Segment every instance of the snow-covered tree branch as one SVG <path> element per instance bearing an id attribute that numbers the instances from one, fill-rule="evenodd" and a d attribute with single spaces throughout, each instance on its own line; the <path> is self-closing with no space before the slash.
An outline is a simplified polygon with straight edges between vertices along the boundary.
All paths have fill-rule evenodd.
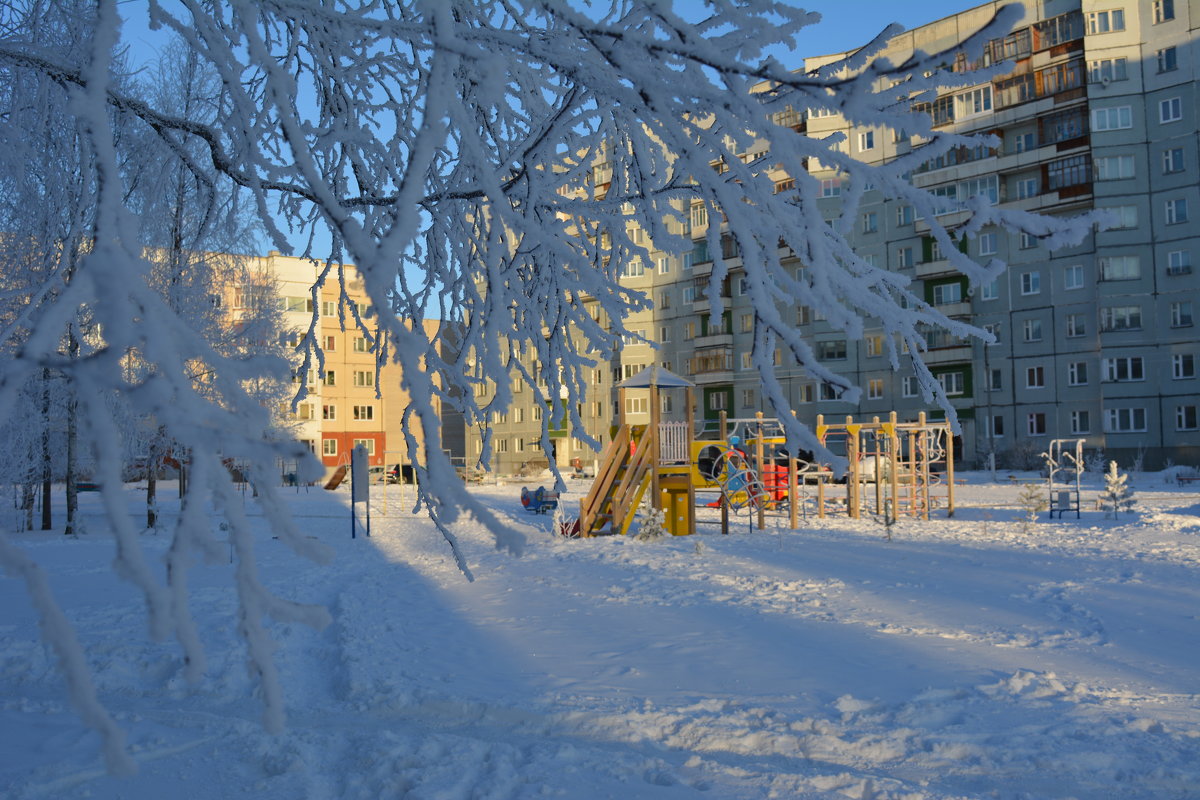
<path id="1" fill-rule="evenodd" d="M 509 406 L 514 378 L 542 394 L 544 445 L 564 412 L 574 419 L 591 371 L 627 333 L 622 320 L 651 301 L 618 282 L 623 265 L 650 255 L 635 225 L 662 251 L 685 252 L 694 246 L 687 221 L 694 205 L 707 209 L 707 244 L 713 255 L 712 314 L 729 267 L 722 253 L 722 235 L 736 242 L 757 315 L 755 363 L 792 442 L 813 450 L 816 439 L 793 419 L 774 373 L 773 350 L 783 346 L 808 373 L 856 395 L 857 389 L 821 364 L 784 311 L 800 304 L 820 309 L 832 324 L 857 337 L 868 317 L 883 325 L 894 367 L 910 354 L 928 396 L 950 404 L 920 359 L 923 325 L 966 336 L 987 334 L 944 316 L 909 290 L 908 279 L 857 256 L 847 237 L 865 192 L 881 191 L 912 205 L 953 265 L 975 283 L 991 280 L 1004 265 L 975 263 L 955 245 L 990 224 L 1023 230 L 1054 246 L 1082 240 L 1089 226 L 998 209 L 981 198 L 962 199 L 953 231 L 941 223 L 935 198 L 908 180 L 918 163 L 972 140 L 938 132 L 921 106 L 939 86 L 974 86 L 1006 67 L 967 72 L 942 69 L 1011 28 L 1019 12 L 1007 8 L 958 47 L 893 64 L 877 57 L 892 28 L 846 59 L 804 74 L 761 54 L 768 44 L 789 44 L 814 16 L 777 3 L 708 0 L 706 20 L 690 23 L 663 2 L 620 0 L 588 7 L 545 0 L 415 0 L 411 2 L 284 0 L 150 0 L 150 19 L 178 36 L 190 60 L 216 77 L 220 87 L 202 109 L 155 97 L 114 79 L 112 52 L 120 42 L 115 0 L 99 0 L 81 41 L 68 45 L 31 36 L 15 17 L 0 36 L 0 69 L 41 78 L 69 102 L 92 202 L 78 233 L 87 244 L 71 280 L 47 275 L 53 287 L 9 326 L 0 407 L 11 408 L 43 367 L 63 370 L 82 388 L 85 436 L 106 492 L 115 492 L 121 480 L 111 418 L 98 399 L 118 393 L 187 451 L 234 528 L 245 637 L 264 686 L 270 724 L 282 724 L 281 704 L 263 638 L 262 613 L 320 624 L 324 615 L 271 599 L 257 582 L 243 524 L 232 510 L 222 458 L 238 457 L 253 465 L 269 509 L 275 509 L 264 472 L 277 457 L 302 457 L 298 445 L 265 438 L 269 415 L 245 390 L 246 382 L 281 369 L 277 360 L 219 351 L 156 283 L 142 252 L 119 136 L 150 135 L 163 144 L 173 181 L 222 198 L 239 187 L 280 250 L 308 240 L 305 254 L 328 263 L 320 281 L 339 279 L 338 263 L 357 264 L 372 306 L 348 319 L 403 368 L 403 387 L 412 398 L 408 424 L 424 438 L 420 501 L 454 546 L 449 526 L 465 510 L 490 526 L 498 545 L 519 552 L 522 540 L 468 495 L 442 452 L 434 398 L 460 406 L 469 425 Z M 839 137 L 813 138 L 788 120 L 823 110 L 925 142 L 910 154 L 878 166 L 848 156 Z M 157 635 L 176 633 L 187 648 L 195 648 L 181 594 L 164 592 L 140 561 L 128 520 L 117 522 L 121 569 L 143 588 Z M 94 317 L 103 341 L 69 364 L 57 354 L 66 326 L 84 308 Z M 839 211 L 829 219 L 818 205 L 820 185 L 808 168 L 817 163 L 840 171 L 844 187 Z M 462 342 L 455 360 L 447 362 L 419 324 L 432 308 Z M 181 549 L 211 550 L 211 533 L 190 513 L 180 523 Z M 273 523 L 298 552 L 321 557 L 279 512 Z M 29 1 L 31 12 L 63 13 L 70 0 Z M 212 379 L 200 391 L 188 370 L 193 363 L 210 364 Z M 151 367 L 132 379 L 123 365 L 131 352 Z M 792 253 L 806 266 L 802 278 L 781 261 Z M 474 390 L 483 382 L 493 389 L 481 405 Z M 783 175 L 795 188 L 776 191 Z"/>

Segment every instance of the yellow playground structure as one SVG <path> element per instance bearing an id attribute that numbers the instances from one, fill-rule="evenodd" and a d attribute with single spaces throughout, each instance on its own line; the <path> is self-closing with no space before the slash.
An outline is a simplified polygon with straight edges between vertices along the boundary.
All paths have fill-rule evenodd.
<path id="1" fill-rule="evenodd" d="M 729 511 L 757 513 L 759 529 L 763 529 L 767 510 L 789 508 L 791 528 L 797 528 L 800 507 L 812 500 L 818 519 L 837 509 L 856 519 L 864 513 L 892 519 L 907 515 L 929 519 L 931 509 L 945 507 L 948 517 L 954 514 L 953 431 L 948 421 L 929 421 L 922 412 L 916 421 L 900 422 L 893 411 L 885 422 L 876 417 L 869 421 L 828 422 L 818 415 L 814 434 L 825 448 L 846 458 L 844 499 L 829 465 L 815 462 L 810 454 L 790 455 L 784 448 L 783 426 L 777 420 L 765 419 L 761 413 L 750 419 L 720 419 L 719 438 L 695 438 L 692 414 L 694 383 L 654 365 L 619 384 L 617 431 L 603 453 L 595 480 L 581 504 L 578 527 L 570 526 L 573 535 L 584 537 L 627 533 L 647 492 L 652 506 L 664 511 L 667 530 L 675 536 L 695 533 L 695 487 L 719 487 L 722 528 L 727 533 Z M 660 390 L 681 388 L 686 392 L 687 421 L 660 422 Z M 649 389 L 649 425 L 628 425 L 624 415 L 626 389 Z M 816 497 L 807 497 L 812 486 Z"/>

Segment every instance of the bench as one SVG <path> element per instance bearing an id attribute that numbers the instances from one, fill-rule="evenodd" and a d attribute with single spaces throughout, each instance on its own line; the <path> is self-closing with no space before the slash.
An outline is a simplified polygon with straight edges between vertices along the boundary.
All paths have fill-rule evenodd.
<path id="1" fill-rule="evenodd" d="M 1195 482 L 1200 481 L 1200 475 L 1196 476 L 1190 476 L 1178 475 L 1176 478 L 1178 484 L 1182 486 L 1184 485 L 1188 485 Z"/>

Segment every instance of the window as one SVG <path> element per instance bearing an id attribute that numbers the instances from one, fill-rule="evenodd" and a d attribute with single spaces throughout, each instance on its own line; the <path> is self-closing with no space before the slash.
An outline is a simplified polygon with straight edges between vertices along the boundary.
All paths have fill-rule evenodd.
<path id="1" fill-rule="evenodd" d="M 747 408 L 752 408 L 756 406 L 756 391 L 752 388 L 747 388 L 742 390 L 742 407 Z"/>
<path id="2" fill-rule="evenodd" d="M 509 450 L 509 442 L 507 438 L 501 437 L 497 437 L 494 441 L 495 451 L 499 453 L 507 453 Z"/>
<path id="3" fill-rule="evenodd" d="M 955 98 L 955 111 L 957 119 L 964 119 L 991 111 L 992 107 L 992 89 L 990 85 L 959 94 Z"/>
<path id="4" fill-rule="evenodd" d="M 897 260 L 898 266 L 902 268 L 909 267 L 913 267 L 915 263 L 914 256 L 914 252 L 912 247 L 900 247 L 897 252 Z"/>
<path id="5" fill-rule="evenodd" d="M 657 308 L 660 310 L 665 310 L 670 309 L 672 305 L 671 300 L 671 292 L 668 290 L 659 291 Z"/>
<path id="6" fill-rule="evenodd" d="M 645 264 L 639 257 L 625 263 L 622 267 L 620 277 L 626 278 L 639 277 L 643 277 L 646 273 Z"/>
<path id="7" fill-rule="evenodd" d="M 841 192 L 841 180 L 837 178 L 828 178 L 820 180 L 820 197 L 825 198 L 840 196 Z"/>
<path id="8" fill-rule="evenodd" d="M 727 405 L 727 398 L 724 392 L 718 391 L 709 394 L 707 400 L 708 409 L 714 411 L 726 409 Z"/>
<path id="9" fill-rule="evenodd" d="M 357 387 L 373 387 L 374 383 L 375 375 L 374 371 L 366 370 L 355 370 L 353 376 L 353 385 Z"/>
<path id="10" fill-rule="evenodd" d="M 1085 15 L 1087 34 L 1099 34 L 1125 30 L 1124 13 L 1123 9 L 1111 9 L 1111 10 L 1089 12 Z"/>
<path id="11" fill-rule="evenodd" d="M 862 233 L 873 233 L 878 231 L 878 216 L 877 212 L 865 212 L 862 217 Z"/>
<path id="12" fill-rule="evenodd" d="M 820 386 L 820 399 L 823 401 L 832 401 L 839 400 L 843 393 L 843 389 L 830 383 L 822 383 Z"/>
<path id="13" fill-rule="evenodd" d="M 1084 285 L 1084 271 L 1082 265 L 1069 265 L 1064 268 L 1064 289 L 1069 290 L 1081 289 Z"/>
<path id="14" fill-rule="evenodd" d="M 1092 130 L 1097 132 L 1132 128 L 1132 111 L 1131 106 L 1114 106 L 1092 109 Z"/>
<path id="15" fill-rule="evenodd" d="M 910 205 L 902 205 L 897 207 L 897 226 L 904 226 L 913 224 L 914 220 L 914 208 Z"/>
<path id="16" fill-rule="evenodd" d="M 994 255 L 997 251 L 997 245 L 998 237 L 995 232 L 982 233 L 979 237 L 979 256 Z"/>
<path id="17" fill-rule="evenodd" d="M 1093 179 L 1093 165 L 1091 159 L 1085 155 L 1078 155 L 1052 161 L 1046 168 L 1046 191 L 1055 191 L 1070 187 L 1085 185 L 1091 183 Z"/>
<path id="18" fill-rule="evenodd" d="M 690 219 L 692 230 L 706 226 L 708 221 L 707 208 L 701 204 L 691 206 Z"/>
<path id="19" fill-rule="evenodd" d="M 938 381 L 942 388 L 948 396 L 955 396 L 964 394 L 965 388 L 964 372 L 944 372 L 937 376 Z"/>
<path id="20" fill-rule="evenodd" d="M 1157 69 L 1159 73 L 1169 72 L 1178 69 L 1177 49 L 1173 46 L 1156 51 Z"/>
<path id="21" fill-rule="evenodd" d="M 1193 324 L 1193 305 L 1191 301 L 1184 301 L 1182 302 L 1175 302 L 1170 304 L 1170 311 L 1171 327 L 1175 328 L 1186 327 L 1191 327 Z"/>
<path id="22" fill-rule="evenodd" d="M 995 340 L 990 344 L 999 344 L 1001 340 L 1001 323 L 986 323 L 982 326 L 984 331 L 992 335 Z"/>
<path id="23" fill-rule="evenodd" d="M 1184 170 L 1184 150 L 1180 147 L 1169 148 L 1162 151 L 1162 169 L 1164 174 L 1170 174 L 1180 172 Z"/>
<path id="24" fill-rule="evenodd" d="M 1176 430 L 1183 431 L 1197 430 L 1200 426 L 1198 423 L 1197 406 L 1193 405 L 1185 405 L 1176 407 Z"/>
<path id="25" fill-rule="evenodd" d="M 353 340 L 352 348 L 354 352 L 363 353 L 368 352 L 367 341 L 365 337 L 357 336 Z"/>
<path id="26" fill-rule="evenodd" d="M 774 182 L 774 193 L 777 194 L 789 191 L 795 188 L 795 181 L 792 177 Z"/>
<path id="27" fill-rule="evenodd" d="M 1090 432 L 1090 413 L 1084 409 L 1079 411 L 1072 411 L 1070 414 L 1070 429 L 1072 434 L 1086 434 Z"/>
<path id="28" fill-rule="evenodd" d="M 1036 247 L 1038 243 L 1037 237 L 1027 232 L 1023 231 L 1020 234 L 1019 245 L 1020 249 L 1031 249 Z"/>
<path id="29" fill-rule="evenodd" d="M 878 400 L 883 398 L 884 386 L 884 381 L 880 378 L 868 379 L 867 393 L 868 399 Z"/>
<path id="30" fill-rule="evenodd" d="M 1112 81 L 1121 81 L 1127 79 L 1127 58 L 1113 58 L 1088 61 L 1088 82 L 1106 84 Z"/>
<path id="31" fill-rule="evenodd" d="M 1044 367 L 1040 366 L 1026 368 L 1026 388 L 1045 388 L 1045 382 Z"/>
<path id="32" fill-rule="evenodd" d="M 815 392 L 813 384 L 801 384 L 798 386 L 797 397 L 797 403 L 810 403 L 814 401 Z"/>
<path id="33" fill-rule="evenodd" d="M 1036 178 L 1025 178 L 1017 181 L 1016 187 L 1018 199 L 1023 199 L 1035 197 L 1038 193 Z"/>
<path id="34" fill-rule="evenodd" d="M 1119 155 L 1096 158 L 1095 163 L 1095 173 L 1096 179 L 1101 181 L 1127 179 L 1132 178 L 1136 175 L 1133 155 Z"/>
<path id="35" fill-rule="evenodd" d="M 372 438 L 353 439 L 353 445 L 355 448 L 362 446 L 366 451 L 369 457 L 375 455 L 375 440 Z"/>
<path id="36" fill-rule="evenodd" d="M 1002 416 L 996 415 L 991 418 L 991 434 L 992 438 L 1003 438 L 1004 434 L 1004 421 Z"/>
<path id="37" fill-rule="evenodd" d="M 847 358 L 847 344 L 846 340 L 834 340 L 822 341 L 816 343 L 816 353 L 818 360 L 843 360 Z"/>
<path id="38" fill-rule="evenodd" d="M 670 259 L 666 256 L 662 256 L 655 260 L 658 274 L 665 275 L 670 273 L 671 269 Z"/>
<path id="39" fill-rule="evenodd" d="M 1182 120 L 1182 106 L 1180 96 L 1163 100 L 1159 102 L 1160 116 L 1160 123 L 1167 123 Z"/>
<path id="40" fill-rule="evenodd" d="M 1165 200 L 1165 218 L 1166 224 L 1175 224 L 1186 222 L 1188 218 L 1187 198 L 1177 198 Z"/>
<path id="41" fill-rule="evenodd" d="M 314 408 L 312 403 L 302 403 L 297 406 L 295 414 L 296 418 L 303 420 L 312 420 L 314 417 Z"/>
<path id="42" fill-rule="evenodd" d="M 1108 382 L 1134 382 L 1144 380 L 1144 366 L 1142 357 L 1136 356 L 1119 357 L 1105 358 L 1102 362 L 1104 374 L 1104 380 Z"/>
<path id="43" fill-rule="evenodd" d="M 687 252 L 682 255 L 681 269 L 684 271 L 691 271 L 693 264 L 693 252 Z"/>
<path id="44" fill-rule="evenodd" d="M 1027 431 L 1030 436 L 1038 436 L 1045 435 L 1047 430 L 1046 425 L 1046 413 L 1038 412 L 1027 414 Z"/>
<path id="45" fill-rule="evenodd" d="M 362 421 L 373 420 L 374 416 L 374 409 L 373 405 L 353 405 L 353 419 Z"/>
<path id="46" fill-rule="evenodd" d="M 1042 341 L 1042 323 L 1040 319 L 1028 319 L 1023 322 L 1023 329 L 1024 341 L 1029 342 Z"/>
<path id="47" fill-rule="evenodd" d="M 1182 251 L 1170 251 L 1167 255 L 1167 275 L 1182 275 L 1191 273 L 1190 256 L 1190 251 L 1180 250 Z"/>
<path id="48" fill-rule="evenodd" d="M 1115 221 L 1109 226 L 1108 230 L 1119 230 L 1136 229 L 1138 225 L 1136 206 L 1113 206 L 1102 209 L 1115 217 Z"/>
<path id="49" fill-rule="evenodd" d="M 625 399 L 625 414 L 634 414 L 649 413 L 649 401 L 648 397 L 633 397 Z"/>
<path id="50" fill-rule="evenodd" d="M 328 317 L 336 316 L 338 312 L 337 307 L 337 303 L 334 301 L 322 301 L 321 306 L 321 315 Z M 335 450 L 336 448 L 336 440 L 331 440 L 335 442 Z"/>
<path id="51" fill-rule="evenodd" d="M 874 131 L 859 132 L 859 149 L 865 151 L 874 149 L 875 144 Z"/>
<path id="52" fill-rule="evenodd" d="M 337 420 L 337 409 L 336 405 L 330 404 L 326 404 L 322 406 L 322 419 L 327 420 Z"/>
<path id="53" fill-rule="evenodd" d="M 1111 281 L 1134 280 L 1141 277 L 1140 268 L 1140 259 L 1136 256 L 1114 256 L 1099 259 L 1100 281 Z"/>
<path id="54" fill-rule="evenodd" d="M 334 370 L 327 370 L 325 374 L 324 381 L 324 385 L 329 386 L 336 386 L 336 375 Z"/>
<path id="55" fill-rule="evenodd" d="M 1129 330 L 1138 330 L 1142 327 L 1140 306 L 1114 306 L 1101 309 L 1101 330 L 1107 332 Z"/>
<path id="56" fill-rule="evenodd" d="M 322 441 L 322 454 L 325 456 L 336 456 L 338 453 L 338 441 L 334 438 L 324 438 Z"/>
<path id="57" fill-rule="evenodd" d="M 1072 362 L 1068 364 L 1068 385 L 1073 386 L 1079 386 L 1088 384 L 1087 362 Z"/>
<path id="58" fill-rule="evenodd" d="M 695 286 L 686 286 L 681 289 L 682 301 L 683 304 L 692 304 L 695 300 Z"/>
<path id="59" fill-rule="evenodd" d="M 1013 146 L 1014 152 L 1020 153 L 1034 150 L 1037 146 L 1037 140 L 1036 133 L 1032 132 L 1017 134 L 1013 137 Z"/>
<path id="60" fill-rule="evenodd" d="M 943 305 L 962 302 L 962 285 L 957 282 L 952 283 L 940 284 L 932 287 L 932 300 L 934 305 Z"/>
<path id="61" fill-rule="evenodd" d="M 873 357 L 882 355 L 883 349 L 883 337 L 878 334 L 873 334 L 865 337 L 866 349 L 866 356 Z"/>
<path id="62" fill-rule="evenodd" d="M 916 397 L 919 393 L 919 383 L 916 376 L 905 376 L 902 381 L 902 395 L 905 397 Z"/>
<path id="63" fill-rule="evenodd" d="M 311 313 L 314 307 L 311 297 L 291 296 L 280 298 L 280 308 L 285 311 Z"/>
<path id="64" fill-rule="evenodd" d="M 994 300 L 998 298 L 999 283 L 999 279 L 995 279 L 981 287 L 980 296 L 980 300 Z"/>
<path id="65" fill-rule="evenodd" d="M 661 343 L 668 343 L 671 341 L 670 332 L 670 326 L 661 326 L 659 330 L 659 337 L 658 341 Z"/>
<path id="66" fill-rule="evenodd" d="M 1152 6 L 1153 18 L 1153 22 L 1156 24 L 1174 19 L 1175 15 L 1174 6 L 1174 0 L 1153 0 Z"/>
<path id="67" fill-rule="evenodd" d="M 1036 271 L 1022 273 L 1020 277 L 1021 285 L 1021 295 L 1034 295 L 1040 293 L 1040 272 Z"/>
<path id="68" fill-rule="evenodd" d="M 1172 357 L 1172 379 L 1177 380 L 1194 378 L 1196 374 L 1195 369 L 1195 359 L 1193 354 L 1189 353 L 1175 354 Z"/>
<path id="69" fill-rule="evenodd" d="M 1105 428 L 1106 432 L 1143 432 L 1147 431 L 1145 408 L 1120 408 L 1106 410 Z"/>
<path id="70" fill-rule="evenodd" d="M 987 391 L 1001 391 L 1003 387 L 1003 370 L 1000 368 L 991 368 L 988 376 Z"/>
<path id="71" fill-rule="evenodd" d="M 324 338 L 324 350 L 328 352 L 334 352 L 336 349 L 337 338 L 332 335 L 326 335 Z"/>
<path id="72" fill-rule="evenodd" d="M 1065 319 L 1066 325 L 1066 335 L 1070 338 L 1080 337 L 1086 335 L 1087 331 L 1086 316 L 1081 313 L 1067 314 Z"/>

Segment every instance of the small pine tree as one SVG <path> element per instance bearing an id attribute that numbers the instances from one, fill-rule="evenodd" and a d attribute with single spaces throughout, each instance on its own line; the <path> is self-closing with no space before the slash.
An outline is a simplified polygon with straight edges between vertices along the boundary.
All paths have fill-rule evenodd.
<path id="1" fill-rule="evenodd" d="M 1028 532 L 1028 525 L 1036 520 L 1038 514 L 1048 508 L 1048 502 L 1042 485 L 1034 483 L 1025 485 L 1018 498 L 1018 503 L 1025 513 L 1023 521 L 1023 531 Z"/>
<path id="2" fill-rule="evenodd" d="M 1135 502 L 1133 489 L 1127 485 L 1128 475 L 1119 472 L 1116 461 L 1111 461 L 1108 470 L 1105 474 L 1105 487 L 1101 497 L 1101 505 L 1105 513 L 1105 517 L 1117 518 L 1120 511 L 1131 512 Z"/>
<path id="3" fill-rule="evenodd" d="M 639 529 L 634 538 L 641 541 L 656 539 L 670 533 L 666 528 L 665 514 L 663 510 L 654 508 L 648 497 L 642 501 L 638 509 L 638 515 Z"/>

